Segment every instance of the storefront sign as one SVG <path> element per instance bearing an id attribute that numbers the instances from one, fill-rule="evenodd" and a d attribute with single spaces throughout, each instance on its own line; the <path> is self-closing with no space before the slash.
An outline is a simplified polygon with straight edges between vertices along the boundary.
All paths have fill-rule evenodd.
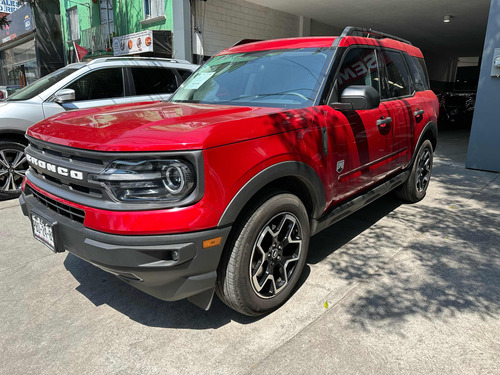
<path id="1" fill-rule="evenodd" d="M 153 32 L 150 30 L 140 32 L 126 35 L 113 38 L 113 48 L 114 56 L 119 56 L 136 54 L 148 52 L 153 52 Z"/>
<path id="2" fill-rule="evenodd" d="M 22 6 L 24 2 L 12 0 L 0 0 L 0 13 L 12 13 Z"/>
<path id="3" fill-rule="evenodd" d="M 17 11 L 7 16 L 7 20 L 11 22 L 9 25 L 0 30 L 0 38 L 1 44 L 6 43 L 15 39 L 23 36 L 23 35 L 33 31 L 35 28 L 35 20 L 33 19 L 32 12 L 31 8 L 28 6 L 24 6 Z M 5 3 L 11 0 L 0 0 L 0 4 Z"/>

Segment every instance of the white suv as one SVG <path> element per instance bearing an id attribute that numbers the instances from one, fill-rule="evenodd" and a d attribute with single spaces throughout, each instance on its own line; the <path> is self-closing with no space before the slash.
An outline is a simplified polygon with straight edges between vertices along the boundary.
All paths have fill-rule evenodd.
<path id="1" fill-rule="evenodd" d="M 198 66 L 182 60 L 151 58 L 133 58 L 113 57 L 93 60 L 87 63 L 79 63 L 71 64 L 40 79 L 15 93 L 5 101 L 0 102 L 0 199 L 9 199 L 19 196 L 21 182 L 28 165 L 24 156 L 24 149 L 27 143 L 24 137 L 26 129 L 33 124 L 52 115 L 68 110 L 82 109 L 99 106 L 137 102 L 146 102 L 167 100 L 180 84 L 196 70 Z"/>

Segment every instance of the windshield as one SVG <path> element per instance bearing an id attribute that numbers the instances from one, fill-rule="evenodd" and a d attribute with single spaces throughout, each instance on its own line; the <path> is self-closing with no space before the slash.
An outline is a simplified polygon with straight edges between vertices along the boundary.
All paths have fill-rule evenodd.
<path id="1" fill-rule="evenodd" d="M 328 68 L 333 52 L 331 48 L 308 48 L 304 49 L 263 51 L 217 56 L 211 59 L 190 77 L 183 84 L 170 100 L 174 102 L 213 104 L 225 104 L 243 106 L 259 106 L 293 108 L 299 108 L 313 105 Z"/>
<path id="2" fill-rule="evenodd" d="M 48 75 L 43 77 L 23 88 L 15 92 L 12 96 L 8 97 L 7 101 L 14 101 L 27 100 L 32 98 L 38 95 L 53 85 L 71 74 L 82 67 L 64 67 Z"/>

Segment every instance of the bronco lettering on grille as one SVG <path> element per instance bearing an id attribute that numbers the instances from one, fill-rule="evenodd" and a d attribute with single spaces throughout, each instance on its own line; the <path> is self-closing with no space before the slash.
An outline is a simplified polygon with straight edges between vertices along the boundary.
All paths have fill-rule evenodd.
<path id="1" fill-rule="evenodd" d="M 69 177 L 78 180 L 83 180 L 83 173 L 79 171 L 72 170 L 64 167 L 58 166 L 36 158 L 28 154 L 25 155 L 27 159 L 30 164 L 54 173 L 56 173 L 62 176 Z"/>

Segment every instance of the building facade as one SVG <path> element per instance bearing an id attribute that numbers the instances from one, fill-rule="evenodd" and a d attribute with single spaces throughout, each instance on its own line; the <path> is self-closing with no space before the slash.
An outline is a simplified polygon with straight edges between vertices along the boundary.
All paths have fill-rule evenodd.
<path id="1" fill-rule="evenodd" d="M 59 7 L 57 2 L 48 1 L 33 9 L 28 5 L 22 6 L 6 17 L 11 23 L 0 31 L 0 85 L 15 85 L 24 86 L 47 74 L 64 66 L 60 25 Z"/>
<path id="2" fill-rule="evenodd" d="M 90 59 L 98 57 L 129 54 L 140 54 L 144 56 L 172 57 L 172 32 L 173 28 L 172 5 L 173 0 L 60 0 L 60 8 L 62 23 L 63 42 L 65 53 L 65 60 L 68 64 L 77 60 L 73 45 L 73 41 L 90 52 L 84 59 Z M 138 47 L 137 38 L 131 39 L 138 33 L 145 36 Z M 120 52 L 120 42 L 123 46 L 125 40 L 125 48 Z M 129 48 L 128 40 L 131 40 L 133 48 Z M 147 42 L 151 45 L 146 46 L 147 35 L 151 35 Z"/>

